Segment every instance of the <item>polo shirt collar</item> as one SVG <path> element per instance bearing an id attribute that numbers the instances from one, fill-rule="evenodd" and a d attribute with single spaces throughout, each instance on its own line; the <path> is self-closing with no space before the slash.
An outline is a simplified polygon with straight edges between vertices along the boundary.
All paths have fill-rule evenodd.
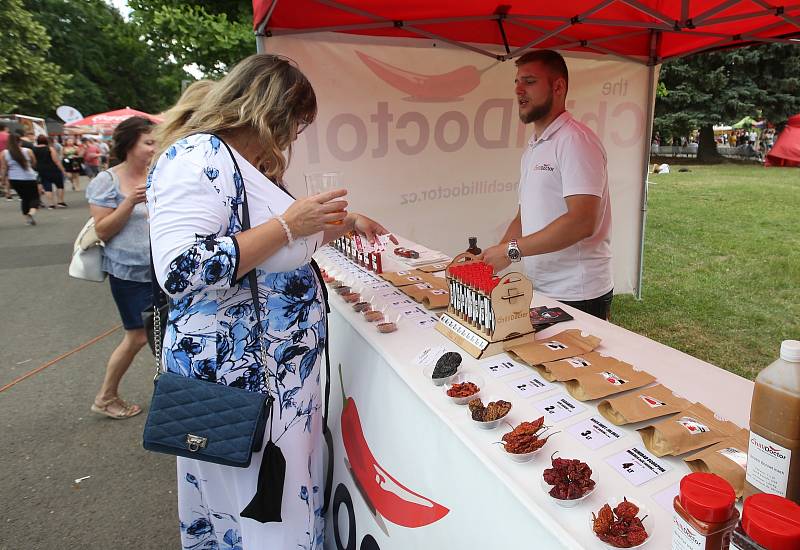
<path id="1" fill-rule="evenodd" d="M 568 111 L 564 111 L 555 119 L 551 122 L 538 139 L 536 139 L 532 136 L 529 143 L 532 147 L 536 142 L 549 140 L 565 123 L 572 119 L 571 115 Z"/>

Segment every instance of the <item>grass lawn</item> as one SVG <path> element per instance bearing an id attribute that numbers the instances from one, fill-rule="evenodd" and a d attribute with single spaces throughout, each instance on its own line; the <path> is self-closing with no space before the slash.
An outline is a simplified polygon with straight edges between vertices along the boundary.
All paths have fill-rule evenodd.
<path id="1" fill-rule="evenodd" d="M 674 164 L 670 174 L 651 174 L 647 219 L 642 302 L 629 295 L 615 297 L 613 315 L 615 323 L 747 378 L 751 379 L 778 356 L 780 342 L 785 339 L 800 339 L 800 168 L 773 168 L 745 165 L 689 166 L 690 173 L 678 173 L 679 164 Z"/>

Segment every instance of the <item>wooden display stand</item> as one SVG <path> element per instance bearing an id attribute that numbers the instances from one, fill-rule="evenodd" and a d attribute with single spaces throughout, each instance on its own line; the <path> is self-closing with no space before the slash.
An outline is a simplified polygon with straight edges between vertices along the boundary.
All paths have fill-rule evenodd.
<path id="1" fill-rule="evenodd" d="M 500 283 L 491 291 L 490 300 L 495 322 L 494 330 L 490 332 L 471 323 L 455 310 L 452 299 L 447 311 L 441 314 L 436 329 L 472 356 L 478 358 L 488 357 L 502 352 L 510 347 L 534 341 L 534 330 L 530 321 L 530 306 L 533 295 L 533 286 L 531 281 L 521 273 L 513 272 L 502 276 Z M 465 265 L 479 261 L 475 257 L 467 252 L 456 257 L 450 265 Z"/>

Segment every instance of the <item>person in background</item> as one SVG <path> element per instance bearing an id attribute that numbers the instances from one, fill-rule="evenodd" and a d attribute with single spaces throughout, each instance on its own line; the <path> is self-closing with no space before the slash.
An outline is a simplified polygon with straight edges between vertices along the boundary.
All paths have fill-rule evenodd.
<path id="1" fill-rule="evenodd" d="M 39 135 L 36 140 L 37 144 L 33 149 L 36 160 L 37 169 L 39 176 L 40 184 L 47 199 L 49 209 L 55 209 L 56 207 L 65 208 L 67 205 L 64 201 L 64 179 L 66 174 L 55 149 L 49 142 L 48 137 L 44 135 Z M 54 185 L 56 188 L 56 195 L 54 199 L 53 189 Z"/>
<path id="2" fill-rule="evenodd" d="M 602 143 L 592 130 L 572 117 L 565 107 L 569 77 L 566 63 L 560 54 L 550 49 L 527 52 L 516 60 L 517 71 L 515 85 L 521 122 L 534 125 L 533 134 L 522 156 L 518 213 L 511 222 L 500 244 L 485 250 L 482 259 L 500 272 L 514 262 L 524 261 L 524 270 L 539 292 L 602 319 L 608 319 L 613 295 L 613 282 L 611 270 L 611 209 L 607 177 L 607 158 Z"/>
<path id="3" fill-rule="evenodd" d="M 97 235 L 104 242 L 103 269 L 108 275 L 111 292 L 120 314 L 125 329 L 123 338 L 109 358 L 104 379 L 91 407 L 91 411 L 116 419 L 130 418 L 141 412 L 141 406 L 127 402 L 119 396 L 119 386 L 123 376 L 147 340 L 141 313 L 152 306 L 153 301 L 151 281 L 149 233 L 145 194 L 148 166 L 155 151 L 155 140 L 152 134 L 153 123 L 144 117 L 131 117 L 118 125 L 114 131 L 112 156 L 120 163 L 99 174 L 90 182 L 86 192 Z"/>
<path id="4" fill-rule="evenodd" d="M 81 160 L 80 148 L 76 144 L 75 139 L 70 137 L 66 139 L 63 149 L 63 154 L 62 163 L 68 175 L 73 191 L 80 190 L 80 182 Z"/>
<path id="5" fill-rule="evenodd" d="M 85 173 L 92 180 L 99 172 L 101 151 L 93 139 L 83 137 L 81 140 L 83 147 L 82 155 Z"/>
<path id="6" fill-rule="evenodd" d="M 97 145 L 100 151 L 100 169 L 108 169 L 109 153 L 110 149 L 108 145 L 104 139 L 100 139 Z"/>
<path id="7" fill-rule="evenodd" d="M 0 156 L 6 150 L 9 136 L 10 135 L 7 128 L 6 124 L 0 124 Z M 10 188 L 10 185 L 7 178 L 3 177 L 0 180 L 0 184 L 2 184 L 5 196 L 8 201 L 12 200 Z"/>
<path id="8" fill-rule="evenodd" d="M 52 145 L 56 152 L 56 153 L 59 162 L 60 164 L 62 160 L 63 146 L 61 143 L 61 136 L 57 136 L 52 139 Z"/>
<path id="9" fill-rule="evenodd" d="M 6 149 L 0 155 L 0 177 L 7 178 L 11 186 L 21 198 L 21 210 L 26 223 L 30 225 L 36 225 L 35 215 L 39 204 L 39 196 L 37 185 L 36 161 L 32 151 L 21 146 L 19 138 L 16 133 L 9 135 Z"/>

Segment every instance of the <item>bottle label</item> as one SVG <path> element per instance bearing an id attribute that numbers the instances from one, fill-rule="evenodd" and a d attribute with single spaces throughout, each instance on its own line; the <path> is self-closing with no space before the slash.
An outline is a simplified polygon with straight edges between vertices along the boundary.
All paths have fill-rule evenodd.
<path id="1" fill-rule="evenodd" d="M 791 450 L 774 443 L 751 431 L 750 436 L 746 477 L 747 482 L 761 491 L 785 497 L 787 492 L 789 473 L 789 468 L 791 460 Z"/>
<path id="2" fill-rule="evenodd" d="M 706 547 L 706 537 L 699 533 L 681 517 L 678 513 L 673 513 L 673 520 L 672 550 L 704 550 Z"/>

